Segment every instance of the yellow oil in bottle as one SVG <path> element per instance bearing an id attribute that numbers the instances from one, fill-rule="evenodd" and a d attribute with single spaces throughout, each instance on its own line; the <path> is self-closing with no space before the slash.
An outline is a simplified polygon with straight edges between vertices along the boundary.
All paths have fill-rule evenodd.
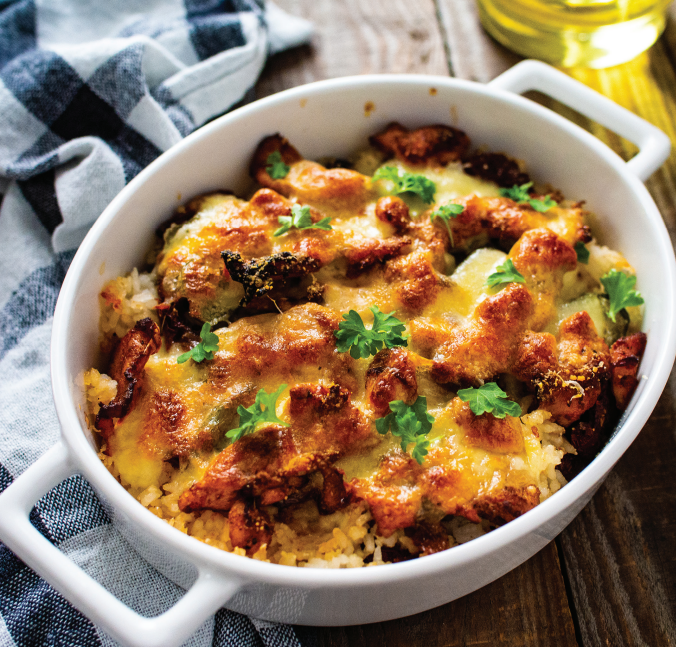
<path id="1" fill-rule="evenodd" d="M 666 10 L 671 0 L 478 0 L 479 10 L 482 22 L 488 33 L 505 46 L 522 55 L 543 60 L 565 67 L 583 66 L 595 68 L 602 68 L 628 61 L 652 45 L 665 28 Z"/>

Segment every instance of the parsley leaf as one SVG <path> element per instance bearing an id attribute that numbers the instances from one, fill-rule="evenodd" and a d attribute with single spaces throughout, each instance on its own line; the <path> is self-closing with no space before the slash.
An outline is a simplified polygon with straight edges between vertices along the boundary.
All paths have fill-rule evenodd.
<path id="1" fill-rule="evenodd" d="M 636 277 L 628 275 L 613 268 L 605 275 L 600 280 L 607 292 L 610 304 L 608 312 L 608 317 L 614 322 L 616 322 L 616 314 L 628 306 L 634 306 L 641 305 L 645 302 L 640 293 L 633 289 L 636 282 Z"/>
<path id="2" fill-rule="evenodd" d="M 535 210 L 543 213 L 556 206 L 557 202 L 548 195 L 542 200 L 531 198 L 528 190 L 533 186 L 533 181 L 520 186 L 515 185 L 511 188 L 501 188 L 499 192 L 502 197 L 507 197 L 519 203 L 528 203 Z"/>
<path id="3" fill-rule="evenodd" d="M 543 213 L 547 211 L 552 208 L 557 206 L 557 202 L 551 198 L 552 197 L 548 195 L 542 200 L 532 198 L 528 200 L 529 203 L 532 208 L 537 211 Z"/>
<path id="4" fill-rule="evenodd" d="M 425 437 L 429 432 L 434 422 L 434 417 L 427 412 L 427 404 L 426 397 L 420 395 L 412 405 L 408 405 L 402 400 L 391 401 L 389 405 L 391 412 L 384 417 L 376 420 L 376 430 L 383 435 L 387 434 L 388 430 L 395 436 L 401 438 L 401 448 L 405 453 L 410 443 L 416 443 L 411 453 L 413 457 L 418 463 L 422 464 L 425 456 L 428 452 L 429 442 Z"/>
<path id="5" fill-rule="evenodd" d="M 500 196 L 509 198 L 517 202 L 528 202 L 530 199 L 530 195 L 528 191 L 532 186 L 534 182 L 530 182 L 519 186 L 514 184 L 512 188 L 502 188 L 499 190 Z"/>
<path id="6" fill-rule="evenodd" d="M 463 206 L 458 204 L 449 203 L 441 206 L 430 214 L 430 221 L 433 222 L 435 217 L 442 220 L 448 232 L 450 240 L 451 246 L 454 247 L 454 241 L 452 231 L 450 227 L 450 219 L 456 217 L 463 212 L 464 208 Z"/>
<path id="7" fill-rule="evenodd" d="M 325 218 L 316 223 L 312 223 L 309 206 L 301 206 L 296 204 L 291 207 L 291 216 L 279 216 L 278 221 L 282 226 L 274 232 L 273 236 L 278 237 L 288 232 L 291 228 L 302 229 L 311 229 L 332 230 L 330 223 L 330 217 Z"/>
<path id="8" fill-rule="evenodd" d="M 423 175 L 417 174 L 412 174 L 392 166 L 386 166 L 378 169 L 371 179 L 374 181 L 383 179 L 393 182 L 395 186 L 394 193 L 398 193 L 411 192 L 417 194 L 425 203 L 430 204 L 434 201 L 434 196 L 436 189 L 436 184 Z"/>
<path id="9" fill-rule="evenodd" d="M 577 257 L 578 262 L 584 264 L 588 264 L 590 255 L 589 251 L 584 244 L 579 240 L 574 247 Z"/>
<path id="10" fill-rule="evenodd" d="M 192 358 L 195 362 L 199 363 L 205 360 L 213 360 L 214 354 L 218 349 L 219 340 L 218 336 L 210 331 L 211 327 L 209 323 L 204 323 L 200 333 L 202 341 L 195 346 L 189 351 L 181 355 L 177 359 L 177 363 L 181 364 Z"/>
<path id="11" fill-rule="evenodd" d="M 240 405 L 237 410 L 240 417 L 240 426 L 227 432 L 226 436 L 235 442 L 244 436 L 254 432 L 257 425 L 267 422 L 277 423 L 287 427 L 291 425 L 279 419 L 276 414 L 276 403 L 278 398 L 286 387 L 286 384 L 282 384 L 275 392 L 268 394 L 263 388 L 257 392 L 254 404 L 247 408 Z"/>
<path id="12" fill-rule="evenodd" d="M 497 267 L 495 272 L 488 276 L 486 283 L 486 287 L 493 287 L 499 285 L 513 283 L 525 283 L 525 278 L 516 269 L 511 259 L 508 258 L 503 264 Z"/>
<path id="13" fill-rule="evenodd" d="M 522 415 L 521 407 L 517 403 L 512 401 L 507 398 L 507 394 L 494 382 L 490 382 L 483 385 L 479 388 L 471 388 L 463 389 L 457 392 L 458 397 L 465 402 L 469 402 L 471 411 L 476 415 L 480 415 L 486 412 L 491 413 L 497 418 L 503 418 L 507 415 L 517 417 Z"/>
<path id="14" fill-rule="evenodd" d="M 269 176 L 273 179 L 282 179 L 286 177 L 290 169 L 288 165 L 284 163 L 280 151 L 274 151 L 267 156 L 266 163 L 267 165 L 265 169 Z"/>
<path id="15" fill-rule="evenodd" d="M 344 321 L 340 322 L 338 330 L 334 332 L 337 342 L 337 349 L 340 353 L 349 351 L 353 359 L 365 358 L 375 354 L 385 346 L 391 348 L 398 346 L 407 346 L 407 339 L 402 336 L 406 326 L 391 313 L 382 313 L 377 306 L 371 306 L 370 309 L 374 316 L 373 326 L 370 330 L 366 328 L 360 315 L 354 310 L 350 310 L 347 314 L 343 314 Z"/>

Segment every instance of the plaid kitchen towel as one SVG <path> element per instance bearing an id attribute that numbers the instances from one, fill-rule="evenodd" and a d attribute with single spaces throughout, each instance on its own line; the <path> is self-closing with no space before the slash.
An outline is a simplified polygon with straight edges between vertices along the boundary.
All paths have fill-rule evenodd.
<path id="1" fill-rule="evenodd" d="M 51 399 L 49 360 L 51 321 L 58 291 L 77 246 L 92 223 L 115 195 L 146 165 L 194 129 L 242 100 L 255 82 L 269 53 L 307 42 L 312 31 L 308 22 L 284 13 L 274 5 L 249 0 L 0 0 L 0 193 L 4 194 L 0 214 L 0 490 L 5 488 L 58 439 L 58 424 Z M 38 502 L 31 519 L 40 531 L 80 566 L 138 612 L 156 616 L 179 598 L 183 592 L 137 556 L 113 527 L 89 485 L 80 477 L 71 477 Z M 72 607 L 0 543 L 0 647 L 57 645 L 64 646 L 115 645 L 114 641 Z M 260 622 L 222 610 L 189 640 L 187 645 L 278 646 L 313 644 L 312 629 L 300 634 L 289 627 Z"/>

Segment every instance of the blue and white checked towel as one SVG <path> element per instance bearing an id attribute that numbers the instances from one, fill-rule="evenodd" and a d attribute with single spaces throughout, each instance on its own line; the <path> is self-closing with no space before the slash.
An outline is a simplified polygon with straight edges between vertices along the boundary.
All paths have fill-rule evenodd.
<path id="1" fill-rule="evenodd" d="M 243 99 L 256 80 L 269 53 L 307 42 L 311 34 L 310 24 L 258 0 L 0 0 L 0 193 L 4 194 L 0 211 L 0 491 L 6 487 L 58 439 L 59 430 L 51 398 L 49 368 L 51 320 L 58 292 L 75 249 L 92 223 L 115 195 L 146 165 L 193 130 Z M 69 478 L 39 502 L 31 518 L 40 531 L 78 564 L 141 614 L 156 615 L 175 602 L 183 592 L 139 558 L 111 525 L 89 485 L 80 477 Z M 0 647 L 115 645 L 114 641 L 74 609 L 0 543 Z M 314 644 L 313 630 L 298 632 L 289 627 L 256 621 L 222 610 L 190 639 L 189 646 L 284 646 Z"/>

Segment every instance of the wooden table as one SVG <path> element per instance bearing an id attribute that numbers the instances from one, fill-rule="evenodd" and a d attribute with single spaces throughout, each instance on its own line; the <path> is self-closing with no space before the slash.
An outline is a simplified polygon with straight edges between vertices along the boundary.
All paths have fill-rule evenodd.
<path id="1" fill-rule="evenodd" d="M 320 646 L 348 646 L 429 647 L 465 645 L 573 646 L 676 645 L 676 465 L 676 372 L 672 372 L 670 381 L 646 427 L 610 475 L 588 506 L 557 539 L 519 568 L 473 594 L 430 611 L 404 619 L 372 625 L 317 629 Z M 272 57 L 255 89 L 257 98 L 314 80 L 365 73 L 429 73 L 487 82 L 520 59 L 494 42 L 481 30 L 474 0 L 276 0 L 282 8 L 313 21 L 317 29 L 312 44 Z M 603 71 L 567 70 L 570 74 L 663 129 L 676 145 L 676 4 L 666 33 L 651 50 L 629 63 Z M 647 183 L 674 240 L 676 233 L 676 153 Z M 627 160 L 636 152 L 630 143 L 561 106 L 549 104 L 598 136 Z"/>

